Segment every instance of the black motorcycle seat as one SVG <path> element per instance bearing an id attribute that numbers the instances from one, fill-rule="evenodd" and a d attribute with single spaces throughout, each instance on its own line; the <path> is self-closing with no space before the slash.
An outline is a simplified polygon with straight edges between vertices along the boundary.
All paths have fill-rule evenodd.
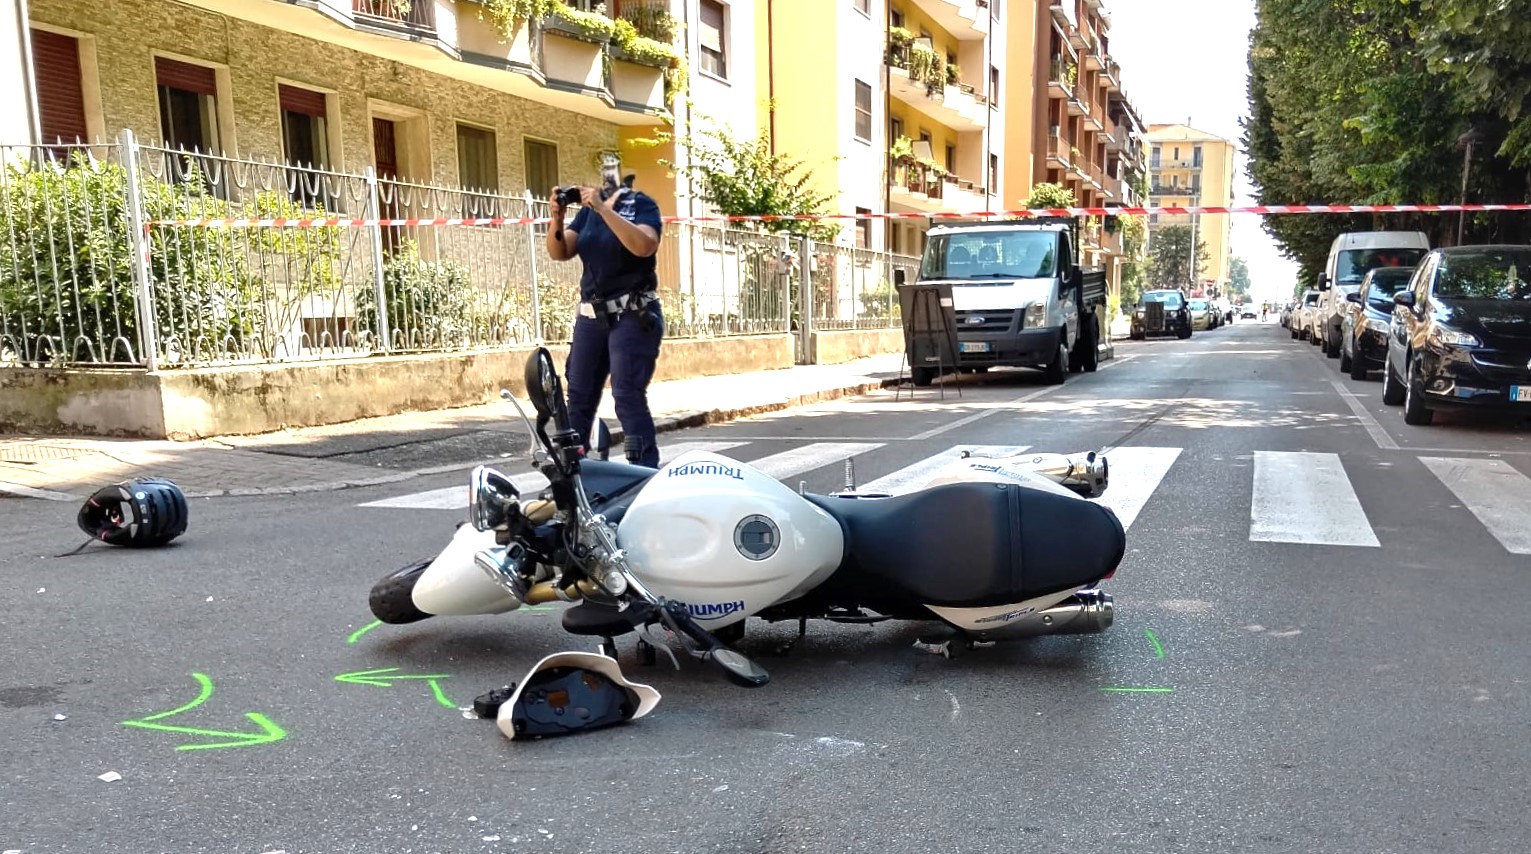
<path id="1" fill-rule="evenodd" d="M 803 496 L 838 519 L 846 536 L 845 557 L 837 581 L 864 590 L 890 587 L 922 605 L 978 607 L 1006 605 L 1096 582 L 1115 570 L 1126 552 L 1125 530 L 1110 508 L 1091 501 L 1015 485 L 983 482 L 948 484 L 889 498 L 852 499 L 813 495 Z"/>

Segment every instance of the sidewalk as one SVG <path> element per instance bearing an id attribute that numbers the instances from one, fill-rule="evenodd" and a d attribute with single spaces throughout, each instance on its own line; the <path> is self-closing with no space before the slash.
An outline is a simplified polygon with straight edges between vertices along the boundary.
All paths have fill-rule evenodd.
<path id="1" fill-rule="evenodd" d="M 268 434 L 185 442 L 0 435 L 0 500 L 9 495 L 67 501 L 81 500 L 96 489 L 137 475 L 169 477 L 190 497 L 280 494 L 325 491 L 407 480 L 419 476 L 469 468 L 483 459 L 401 470 L 329 459 L 398 449 L 475 434 L 508 433 L 517 447 L 526 445 L 525 429 L 511 404 L 498 402 L 466 408 L 405 414 Z M 670 431 L 874 391 L 897 384 L 903 355 L 894 353 L 840 365 L 804 365 L 788 369 L 654 383 L 648 398 L 661 432 Z M 620 433 L 608 388 L 599 414 L 616 434 L 614 455 L 620 456 Z"/>

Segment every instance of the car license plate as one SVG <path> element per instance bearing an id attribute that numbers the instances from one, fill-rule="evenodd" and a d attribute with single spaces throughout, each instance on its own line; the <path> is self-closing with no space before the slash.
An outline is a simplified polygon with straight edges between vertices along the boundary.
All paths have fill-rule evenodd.
<path id="1" fill-rule="evenodd" d="M 980 353 L 987 352 L 991 349 L 989 342 L 961 342 L 961 351 L 967 353 Z"/>
<path id="2" fill-rule="evenodd" d="M 1531 402 L 1531 386 L 1510 386 L 1510 397 L 1512 401 L 1521 402 Z"/>

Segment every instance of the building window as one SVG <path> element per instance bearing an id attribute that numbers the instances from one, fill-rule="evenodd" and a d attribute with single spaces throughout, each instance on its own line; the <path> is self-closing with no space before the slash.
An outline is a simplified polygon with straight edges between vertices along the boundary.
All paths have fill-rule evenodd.
<path id="1" fill-rule="evenodd" d="M 856 207 L 855 211 L 858 216 L 856 220 L 856 246 L 863 248 L 870 248 L 871 219 L 864 217 L 871 213 L 870 208 Z"/>
<path id="2" fill-rule="evenodd" d="M 999 155 L 989 154 L 989 162 L 987 191 L 990 193 L 997 193 L 999 186 Z"/>
<path id="3" fill-rule="evenodd" d="M 854 0 L 855 8 L 859 11 L 870 16 L 870 0 Z"/>
<path id="4" fill-rule="evenodd" d="M 991 109 L 998 109 L 1000 93 L 1000 76 L 997 67 L 991 66 L 989 70 L 989 89 L 988 96 Z"/>
<path id="5" fill-rule="evenodd" d="M 872 129 L 872 94 L 870 85 L 860 80 L 855 80 L 855 134 L 858 139 L 870 141 Z"/>
<path id="6" fill-rule="evenodd" d="M 714 0 L 700 0 L 700 25 L 699 32 L 701 59 L 700 65 L 703 71 L 721 78 L 727 78 L 725 10 L 722 4 Z"/>
<path id="7" fill-rule="evenodd" d="M 30 33 L 33 49 L 33 63 L 42 139 L 44 143 L 83 143 L 89 141 L 85 112 L 79 40 L 72 37 L 33 28 Z"/>
<path id="8" fill-rule="evenodd" d="M 1001 13 L 1000 7 L 1001 5 L 1001 0 L 989 0 L 991 18 L 999 19 Z"/>
<path id="9" fill-rule="evenodd" d="M 167 147 L 201 152 L 216 153 L 220 150 L 218 121 L 216 75 L 213 68 L 161 57 L 156 57 L 156 73 L 162 137 Z"/>
<path id="10" fill-rule="evenodd" d="M 1203 165 L 1202 157 L 1203 153 L 1202 146 L 1198 144 L 1193 147 L 1193 165 L 1198 168 Z"/>
<path id="11" fill-rule="evenodd" d="M 956 166 L 956 146 L 948 143 L 945 147 L 945 168 L 947 172 L 955 175 L 957 171 Z"/>
<path id="12" fill-rule="evenodd" d="M 494 132 L 470 126 L 457 124 L 457 141 L 459 176 L 459 185 L 466 191 L 480 191 L 476 193 L 465 192 L 463 198 L 463 216 L 493 216 L 493 199 L 482 191 L 496 192 L 499 188 L 495 137 Z"/>
<path id="13" fill-rule="evenodd" d="M 895 117 L 890 117 L 890 144 L 900 138 L 904 136 L 904 125 L 902 119 Z"/>
<path id="14" fill-rule="evenodd" d="M 546 198 L 559 183 L 558 150 L 555 144 L 528 138 L 524 142 L 524 152 L 525 172 L 528 189 L 539 199 Z"/>
<path id="15" fill-rule="evenodd" d="M 278 90 L 280 116 L 285 156 L 288 163 L 301 168 L 293 170 L 289 194 L 294 201 L 306 207 L 316 207 L 322 204 L 332 211 L 336 203 L 326 199 L 326 183 L 323 177 L 310 170 L 327 170 L 331 166 L 328 132 L 326 99 L 323 93 L 291 86 L 279 83 Z"/>
<path id="16" fill-rule="evenodd" d="M 904 15 L 899 9 L 892 9 L 890 12 L 890 26 L 894 28 L 903 28 L 904 20 Z"/>

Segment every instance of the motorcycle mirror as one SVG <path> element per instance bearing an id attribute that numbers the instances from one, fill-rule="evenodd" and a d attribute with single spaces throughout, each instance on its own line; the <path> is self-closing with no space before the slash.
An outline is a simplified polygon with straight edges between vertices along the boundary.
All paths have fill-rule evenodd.
<path id="1" fill-rule="evenodd" d="M 609 459 L 609 453 L 612 442 L 612 436 L 604 419 L 597 419 L 594 430 L 594 438 L 592 450 L 594 457 L 603 461 Z"/>
<path id="2" fill-rule="evenodd" d="M 478 466 L 471 472 L 469 492 L 469 517 L 476 530 L 483 532 L 497 529 L 508 522 L 511 509 L 519 499 L 519 491 L 511 479 L 488 466 Z"/>
<path id="3" fill-rule="evenodd" d="M 541 357 L 546 351 L 539 348 L 526 358 L 523 379 L 527 395 L 540 419 L 548 419 L 552 417 L 550 398 L 544 379 L 544 361 Z"/>
<path id="4" fill-rule="evenodd" d="M 767 684 L 770 678 L 768 672 L 750 659 L 734 650 L 724 647 L 720 647 L 711 651 L 709 658 L 720 667 L 731 681 L 743 687 L 758 687 Z"/>

